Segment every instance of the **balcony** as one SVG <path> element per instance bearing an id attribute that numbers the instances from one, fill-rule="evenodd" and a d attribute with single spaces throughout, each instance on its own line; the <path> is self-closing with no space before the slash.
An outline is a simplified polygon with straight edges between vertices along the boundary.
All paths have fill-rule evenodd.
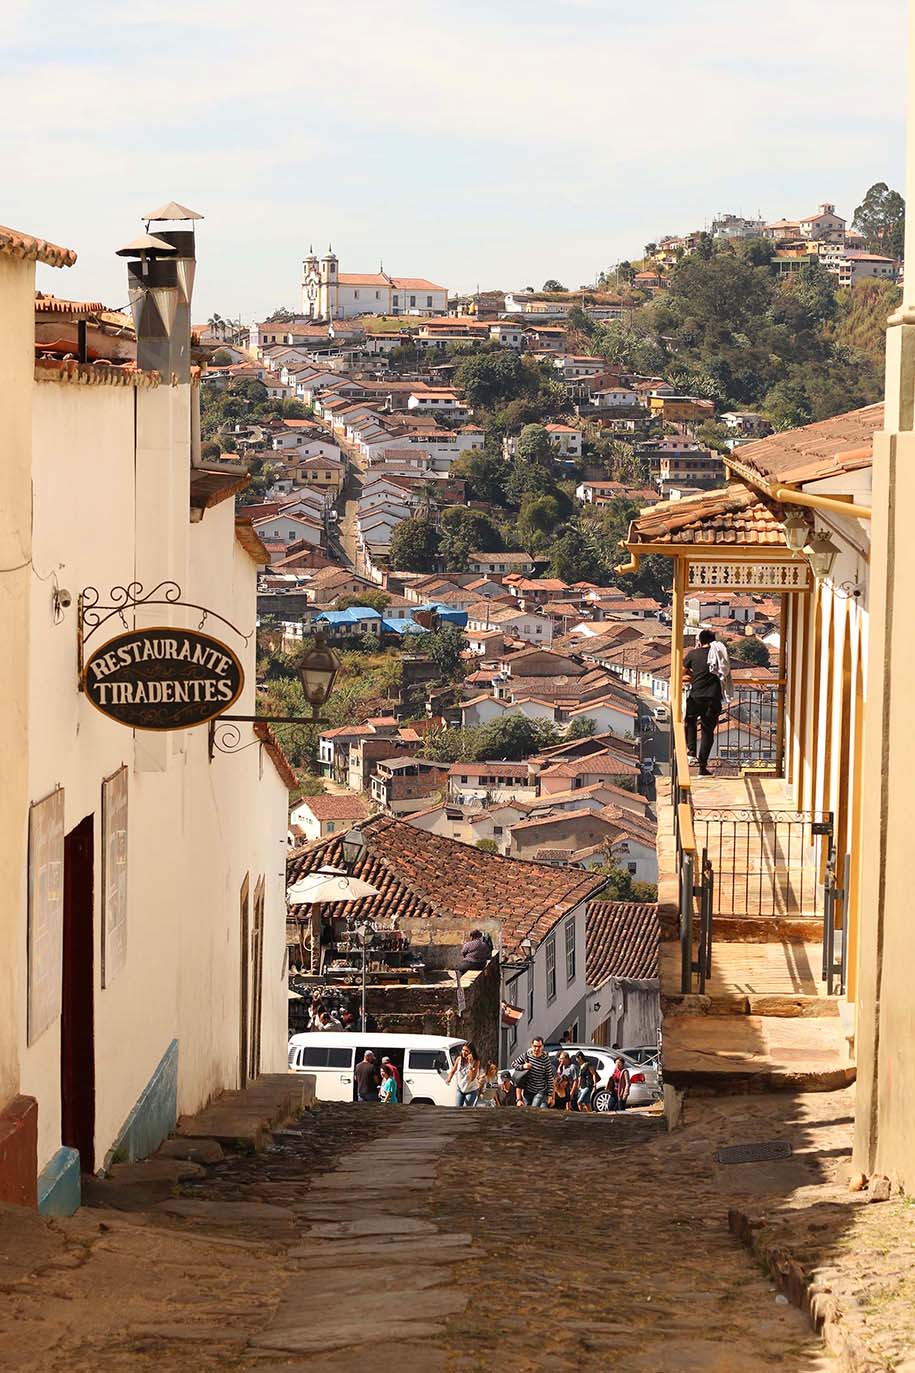
<path id="1" fill-rule="evenodd" d="M 731 758 L 710 778 L 690 778 L 682 721 L 673 720 L 674 753 L 670 784 L 659 784 L 659 897 L 662 927 L 661 962 L 664 1078 L 669 1084 L 706 1092 L 840 1086 L 854 1078 L 838 1002 L 843 962 L 831 814 L 796 811 L 787 782 L 772 767 L 764 773 L 754 759 Z"/>

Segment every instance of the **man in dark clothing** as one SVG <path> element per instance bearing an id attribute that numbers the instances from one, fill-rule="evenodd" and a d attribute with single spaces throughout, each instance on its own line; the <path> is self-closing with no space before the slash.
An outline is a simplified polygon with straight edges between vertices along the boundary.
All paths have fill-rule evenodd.
<path id="1" fill-rule="evenodd" d="M 491 953 L 491 946 L 484 938 L 480 930 L 473 930 L 461 948 L 461 959 L 457 968 L 458 973 L 462 974 L 469 971 L 481 971 L 487 966 Z"/>
<path id="2" fill-rule="evenodd" d="M 685 731 L 688 754 L 698 759 L 700 775 L 709 776 L 708 761 L 713 746 L 715 731 L 721 711 L 723 696 L 721 678 L 711 670 L 709 663 L 710 646 L 715 642 L 714 632 L 702 629 L 698 637 L 698 646 L 687 653 L 684 659 L 684 673 L 690 687 L 686 702 Z M 701 725 L 701 741 L 697 749 L 697 729 Z"/>
<path id="3" fill-rule="evenodd" d="M 376 1068 L 374 1052 L 367 1050 L 362 1061 L 355 1067 L 354 1073 L 358 1100 L 362 1102 L 378 1102 L 378 1096 L 379 1074 Z"/>

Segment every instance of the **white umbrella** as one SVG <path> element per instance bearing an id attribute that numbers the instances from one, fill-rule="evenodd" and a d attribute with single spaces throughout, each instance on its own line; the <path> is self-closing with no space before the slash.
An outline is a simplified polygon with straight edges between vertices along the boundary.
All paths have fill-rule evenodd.
<path id="1" fill-rule="evenodd" d="M 349 902 L 378 895 L 378 889 L 364 881 L 333 869 L 324 869 L 307 875 L 287 889 L 287 900 L 290 905 L 309 904 L 323 904 L 337 902 Z"/>

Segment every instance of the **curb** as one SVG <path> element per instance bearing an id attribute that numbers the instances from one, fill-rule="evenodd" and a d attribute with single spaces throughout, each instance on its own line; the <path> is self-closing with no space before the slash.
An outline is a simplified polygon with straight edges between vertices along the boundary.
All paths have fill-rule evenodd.
<path id="1" fill-rule="evenodd" d="M 886 1368 L 885 1363 L 873 1356 L 862 1342 L 845 1327 L 841 1305 L 829 1289 L 816 1282 L 788 1247 L 777 1242 L 773 1231 L 765 1227 L 765 1222 L 738 1209 L 730 1209 L 728 1213 L 728 1228 L 745 1246 L 790 1302 L 806 1316 L 815 1332 L 822 1337 L 827 1348 L 836 1357 L 841 1373 L 878 1373 Z"/>

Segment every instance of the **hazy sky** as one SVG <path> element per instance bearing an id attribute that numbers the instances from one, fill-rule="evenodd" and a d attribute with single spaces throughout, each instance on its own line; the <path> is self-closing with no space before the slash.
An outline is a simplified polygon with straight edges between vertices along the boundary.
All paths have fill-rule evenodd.
<path id="1" fill-rule="evenodd" d="M 302 0 L 285 6 L 226 0 L 81 0 L 3 0 L 0 81 L 0 216 L 10 225 L 77 249 L 80 261 L 67 272 L 40 268 L 39 285 L 60 294 L 125 303 L 125 267 L 112 252 L 137 234 L 139 214 L 173 198 L 202 212 L 194 320 L 215 312 L 253 318 L 297 301 L 302 258 L 311 240 L 320 252 L 332 241 L 343 269 L 425 275 L 451 288 L 540 286 L 548 276 L 575 287 L 660 235 L 700 226 L 718 210 L 796 217 L 828 198 L 848 217 L 872 181 L 902 186 L 906 0 L 657 0 L 651 5 L 619 0 Z"/>

